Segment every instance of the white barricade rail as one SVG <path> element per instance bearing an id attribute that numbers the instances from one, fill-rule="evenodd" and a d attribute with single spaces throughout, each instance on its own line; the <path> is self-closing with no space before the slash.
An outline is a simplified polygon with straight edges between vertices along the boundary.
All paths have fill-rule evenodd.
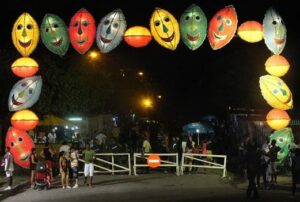
<path id="1" fill-rule="evenodd" d="M 131 175 L 131 158 L 129 153 L 97 153 L 96 156 L 94 163 L 94 173 L 110 173 L 113 175 L 115 174 L 113 173 L 128 172 L 128 175 Z M 122 165 L 120 165 L 115 162 L 115 158 L 117 155 L 119 159 L 120 158 L 126 156 L 127 158 L 128 166 L 126 167 Z M 111 161 L 109 161 L 102 158 L 105 156 L 111 157 Z M 82 154 L 80 154 L 80 156 L 79 161 L 84 163 L 84 161 L 82 158 Z M 84 171 L 79 171 L 80 174 L 84 173 L 82 172 Z"/>
<path id="2" fill-rule="evenodd" d="M 222 177 L 226 177 L 226 172 L 227 156 L 225 155 L 217 155 L 205 154 L 207 155 L 202 154 L 184 153 L 183 153 L 182 157 L 182 161 L 181 165 L 182 169 L 181 170 L 181 174 L 183 174 L 185 167 L 200 168 L 217 169 L 221 169 L 223 170 L 223 174 Z M 223 164 L 216 163 L 212 161 L 206 160 L 208 158 L 214 158 L 212 159 L 218 158 L 222 158 L 224 159 Z M 193 160 L 194 161 L 193 164 L 187 164 L 188 159 L 189 160 Z M 195 161 L 203 163 L 201 164 L 203 165 L 195 164 Z M 203 158 L 204 157 L 206 158 Z"/>
<path id="3" fill-rule="evenodd" d="M 160 159 L 160 166 L 158 167 L 176 167 L 176 175 L 180 175 L 179 169 L 179 165 L 178 154 L 176 153 L 143 153 L 145 154 L 139 153 L 134 153 L 133 160 L 133 171 L 134 175 L 137 175 L 136 169 L 138 168 L 136 167 L 149 167 L 148 164 L 143 163 L 139 163 L 138 164 L 137 159 L 143 159 L 147 160 L 148 159 L 147 157 L 153 154 L 155 154 L 159 156 L 161 159 L 162 155 L 164 157 L 175 157 L 174 160 L 176 161 L 169 161 Z"/>

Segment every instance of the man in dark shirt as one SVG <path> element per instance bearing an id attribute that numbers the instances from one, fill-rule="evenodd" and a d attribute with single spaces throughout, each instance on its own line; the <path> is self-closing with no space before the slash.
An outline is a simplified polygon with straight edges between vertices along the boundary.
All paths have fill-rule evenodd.
<path id="1" fill-rule="evenodd" d="M 277 183 L 277 164 L 276 166 L 277 158 L 277 154 L 280 150 L 280 147 L 276 146 L 276 141 L 277 140 L 273 139 L 270 146 L 269 155 L 270 159 L 271 173 L 271 183 Z"/>

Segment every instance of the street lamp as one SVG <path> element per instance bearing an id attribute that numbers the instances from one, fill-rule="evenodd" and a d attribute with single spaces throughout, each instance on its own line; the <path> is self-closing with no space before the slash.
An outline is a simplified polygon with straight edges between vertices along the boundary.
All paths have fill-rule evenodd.
<path id="1" fill-rule="evenodd" d="M 139 76 L 143 76 L 144 74 L 144 72 L 140 71 L 138 73 Z"/>
<path id="2" fill-rule="evenodd" d="M 142 106 L 146 109 L 152 108 L 153 106 L 153 102 L 151 98 L 143 98 L 142 101 Z"/>
<path id="3" fill-rule="evenodd" d="M 95 60 L 99 58 L 100 56 L 99 52 L 97 51 L 89 51 L 89 52 L 88 56 L 90 60 Z"/>

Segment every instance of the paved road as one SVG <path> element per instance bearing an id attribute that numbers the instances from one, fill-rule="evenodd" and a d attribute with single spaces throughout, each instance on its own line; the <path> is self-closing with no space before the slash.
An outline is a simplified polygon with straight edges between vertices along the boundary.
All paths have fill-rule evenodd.
<path id="1" fill-rule="evenodd" d="M 77 189 L 63 189 L 58 186 L 47 191 L 40 191 L 29 189 L 24 189 L 3 200 L 5 202 L 15 202 L 19 201 L 26 202 L 37 202 L 46 201 L 65 202 L 70 201 L 75 202 L 79 201 L 102 202 L 152 202 L 156 201 L 169 202 L 201 202 L 205 201 L 210 202 L 221 201 L 226 202 L 239 201 L 245 201 L 245 184 L 240 186 L 233 186 L 227 182 L 221 179 L 219 175 L 206 174 L 186 175 L 180 177 L 170 174 L 148 174 L 137 176 L 105 176 L 101 175 L 95 177 L 94 183 L 94 187 L 90 188 L 83 185 Z M 261 197 L 258 201 L 273 202 L 279 201 L 281 202 L 300 201 L 300 193 L 298 198 L 290 198 L 290 190 L 281 188 L 275 191 L 260 191 Z"/>

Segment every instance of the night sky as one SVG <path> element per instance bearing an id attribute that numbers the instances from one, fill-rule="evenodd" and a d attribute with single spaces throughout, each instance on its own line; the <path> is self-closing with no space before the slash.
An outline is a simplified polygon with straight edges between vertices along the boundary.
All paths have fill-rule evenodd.
<path id="1" fill-rule="evenodd" d="M 199 120 L 201 116 L 208 114 L 222 114 L 229 106 L 250 108 L 271 109 L 261 95 L 258 82 L 260 76 L 267 74 L 264 67 L 264 63 L 271 54 L 263 41 L 253 44 L 248 43 L 235 36 L 231 42 L 221 49 L 215 51 L 211 49 L 207 38 L 201 47 L 195 51 L 190 51 L 181 40 L 175 51 L 168 50 L 159 45 L 154 39 L 148 46 L 141 49 L 136 49 L 129 46 L 124 42 L 111 52 L 106 54 L 105 57 L 116 56 L 122 63 L 122 67 L 144 70 L 147 76 L 158 85 L 157 93 L 163 94 L 163 103 L 165 113 L 192 120 Z M 298 11 L 294 1 L 273 1 L 269 0 L 253 1 L 241 1 L 205 0 L 206 1 L 174 0 L 142 0 L 138 1 L 112 0 L 107 1 L 97 0 L 86 0 L 82 1 L 72 0 L 50 1 L 38 1 L 22 0 L 16 1 L 8 0 L 5 6 L 1 6 L 1 26 L 0 49 L 13 49 L 17 52 L 11 41 L 11 29 L 18 16 L 24 12 L 29 12 L 39 24 L 46 13 L 52 13 L 61 17 L 68 26 L 72 16 L 81 8 L 85 8 L 92 13 L 97 23 L 108 13 L 117 8 L 121 8 L 125 15 L 128 27 L 136 25 L 149 26 L 149 20 L 155 7 L 166 9 L 174 15 L 178 21 L 184 10 L 193 3 L 199 5 L 206 15 L 208 22 L 217 11 L 230 4 L 234 5 L 238 16 L 239 25 L 248 20 L 255 20 L 261 22 L 267 9 L 272 6 L 282 17 L 287 27 L 287 43 L 282 55 L 286 57 L 291 65 L 289 72 L 282 78 L 290 88 L 294 95 L 294 101 L 295 109 L 299 108 L 299 64 L 297 56 L 297 51 L 300 45 L 299 40 L 300 35 L 297 27 L 300 23 L 295 23 L 295 17 Z M 35 52 L 47 48 L 40 42 Z M 73 47 L 70 46 L 67 56 L 74 53 Z M 0 68 L 10 68 L 9 65 Z"/>

